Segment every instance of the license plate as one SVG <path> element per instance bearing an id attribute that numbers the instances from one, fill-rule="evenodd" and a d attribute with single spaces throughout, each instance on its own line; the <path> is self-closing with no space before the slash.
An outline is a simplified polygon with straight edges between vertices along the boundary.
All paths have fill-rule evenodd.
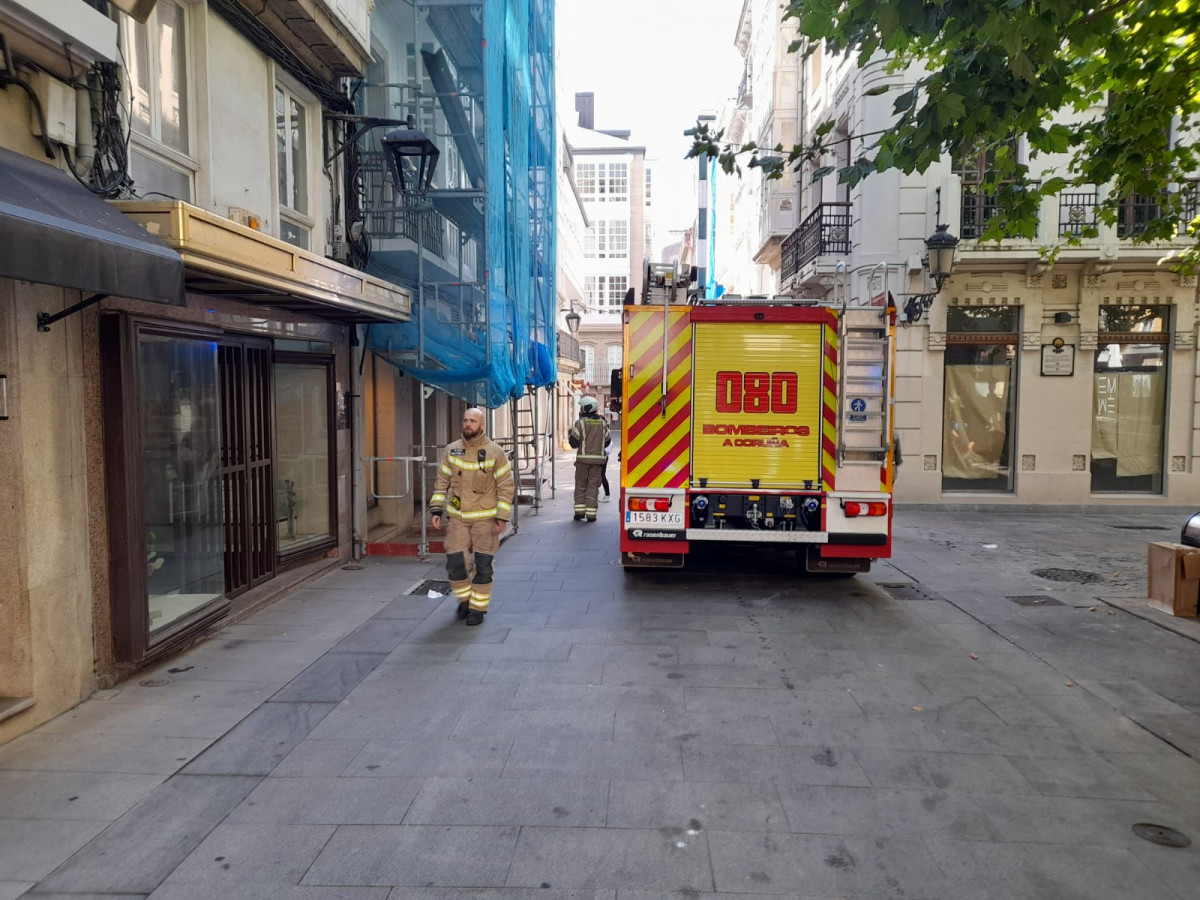
<path id="1" fill-rule="evenodd" d="M 626 511 L 626 522 L 631 525 L 647 525 L 682 529 L 684 525 L 683 511 L 658 512 L 652 511 Z"/>

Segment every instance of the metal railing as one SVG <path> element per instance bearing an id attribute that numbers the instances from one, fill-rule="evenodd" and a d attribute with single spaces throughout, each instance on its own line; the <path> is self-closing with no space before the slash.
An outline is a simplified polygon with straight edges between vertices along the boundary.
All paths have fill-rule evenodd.
<path id="1" fill-rule="evenodd" d="M 984 190 L 981 184 L 963 182 L 962 189 L 960 229 L 960 237 L 966 239 L 979 239 L 986 230 L 988 223 L 1001 209 L 996 195 L 1002 192 L 1016 192 L 1035 188 L 1040 185 L 1040 181 L 1019 183 L 1004 183 L 993 191 Z M 1017 235 L 1005 231 L 1002 237 L 1016 237 Z"/>
<path id="2" fill-rule="evenodd" d="M 781 278 L 785 280 L 796 274 L 802 267 L 819 256 L 833 254 L 850 254 L 850 244 L 851 204 L 847 202 L 820 203 L 791 234 L 784 238 L 781 247 Z"/>
<path id="3" fill-rule="evenodd" d="M 1059 195 L 1059 236 L 1081 237 L 1085 231 L 1093 231 L 1098 227 L 1099 221 L 1097 209 L 1099 201 L 1099 192 L 1094 189 L 1088 191 L 1065 193 Z"/>
<path id="4" fill-rule="evenodd" d="M 565 331 L 558 330 L 557 334 L 558 346 L 558 358 L 570 360 L 577 362 L 582 366 L 585 364 L 585 358 L 577 338 Z"/>
<path id="5" fill-rule="evenodd" d="M 385 164 L 383 152 L 364 150 L 359 155 L 363 192 L 366 204 L 367 229 L 373 238 L 405 238 L 416 241 L 420 222 L 424 223 L 424 248 L 441 257 L 444 251 L 444 237 L 441 217 L 405 207 L 396 194 L 393 179 Z"/>

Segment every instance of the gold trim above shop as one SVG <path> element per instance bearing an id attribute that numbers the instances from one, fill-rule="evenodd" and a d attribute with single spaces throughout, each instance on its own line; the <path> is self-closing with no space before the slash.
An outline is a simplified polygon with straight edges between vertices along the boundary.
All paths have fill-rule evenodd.
<path id="1" fill-rule="evenodd" d="M 186 268 L 186 290 L 291 310 L 305 311 L 341 323 L 402 322 L 411 320 L 411 294 L 401 287 L 284 242 L 182 201 L 119 201 L 113 204 L 153 236 L 182 255 Z"/>

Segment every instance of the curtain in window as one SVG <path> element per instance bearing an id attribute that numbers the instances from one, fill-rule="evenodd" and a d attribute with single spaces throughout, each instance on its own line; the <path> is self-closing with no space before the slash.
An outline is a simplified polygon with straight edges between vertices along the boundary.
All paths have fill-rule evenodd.
<path id="1" fill-rule="evenodd" d="M 943 476 L 949 478 L 972 479 L 995 479 L 1007 470 L 1007 462 L 1000 464 L 1006 448 L 1008 424 L 1006 418 L 1011 371 L 1007 365 L 977 365 L 949 366 L 945 368 L 945 402 L 943 436 Z"/>

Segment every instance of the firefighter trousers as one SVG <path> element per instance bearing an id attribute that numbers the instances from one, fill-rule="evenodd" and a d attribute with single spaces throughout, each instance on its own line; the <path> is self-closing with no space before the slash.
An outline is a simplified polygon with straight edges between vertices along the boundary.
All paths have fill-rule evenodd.
<path id="1" fill-rule="evenodd" d="M 605 461 L 589 462 L 576 460 L 576 466 L 574 500 L 574 513 L 576 517 L 585 516 L 590 520 L 596 520 L 598 509 L 598 495 L 605 466 Z"/>
<path id="2" fill-rule="evenodd" d="M 445 542 L 446 566 L 451 588 L 459 603 L 468 603 L 470 609 L 486 612 L 489 604 L 494 574 L 494 557 L 499 545 L 499 536 L 496 532 L 494 519 L 490 518 L 474 522 L 465 522 L 459 517 L 448 517 Z M 473 573 L 468 568 L 469 558 L 473 553 Z"/>

